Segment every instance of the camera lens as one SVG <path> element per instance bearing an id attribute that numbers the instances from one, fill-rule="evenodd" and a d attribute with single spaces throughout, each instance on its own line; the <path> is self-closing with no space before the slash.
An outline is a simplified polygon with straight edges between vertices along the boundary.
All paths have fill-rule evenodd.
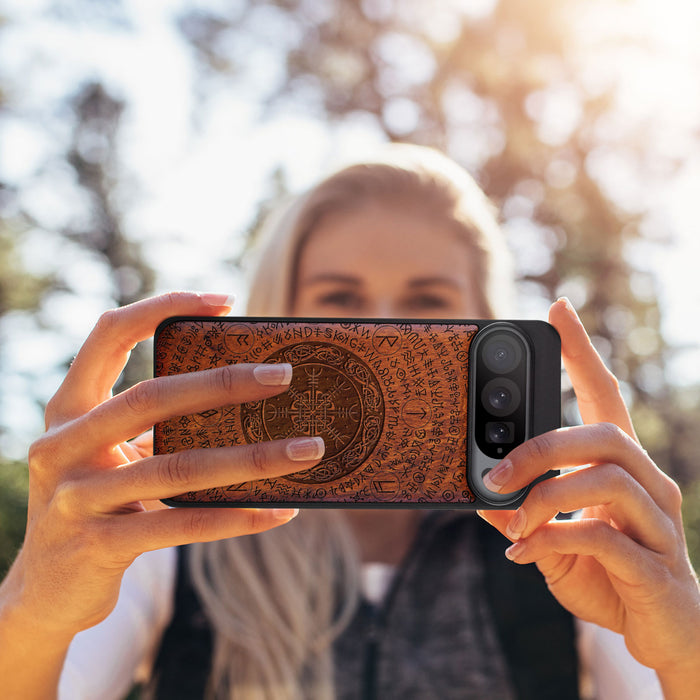
<path id="1" fill-rule="evenodd" d="M 488 369 L 495 373 L 504 374 L 512 371 L 517 367 L 521 360 L 522 356 L 522 349 L 519 342 L 512 336 L 502 333 L 498 333 L 486 341 L 484 347 L 482 354 L 483 360 Z"/>
<path id="2" fill-rule="evenodd" d="M 486 425 L 486 440 L 490 443 L 505 444 L 514 442 L 514 424 L 511 422 L 488 422 Z"/>
<path id="3" fill-rule="evenodd" d="M 510 405 L 512 397 L 507 388 L 503 387 L 498 387 L 489 394 L 489 402 L 492 407 L 497 410 L 502 410 Z"/>
<path id="4" fill-rule="evenodd" d="M 486 383 L 481 393 L 481 399 L 483 407 L 491 414 L 500 417 L 506 416 L 516 411 L 520 404 L 521 400 L 521 393 L 517 385 L 510 379 L 503 377 L 497 377 Z"/>

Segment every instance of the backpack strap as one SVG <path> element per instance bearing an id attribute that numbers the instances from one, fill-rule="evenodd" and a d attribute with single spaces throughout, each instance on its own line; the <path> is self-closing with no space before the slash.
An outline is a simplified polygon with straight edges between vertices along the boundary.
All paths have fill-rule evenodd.
<path id="1" fill-rule="evenodd" d="M 504 552 L 510 542 L 494 528 L 479 518 L 485 568 L 485 582 L 490 605 L 503 651 L 511 671 L 512 683 L 520 700 L 579 700 L 578 665 L 573 616 L 560 605 L 549 591 L 542 575 L 534 564 L 526 565 L 515 564 L 505 557 Z"/>
<path id="2" fill-rule="evenodd" d="M 488 599 L 499 640 L 511 674 L 512 684 L 519 700 L 579 700 L 578 685 L 578 665 L 573 618 L 550 594 L 542 576 L 534 565 L 518 565 L 506 559 L 503 553 L 510 542 L 496 530 L 478 517 L 478 524 L 485 569 L 485 581 Z M 146 697 L 189 700 L 203 697 L 210 672 L 213 649 L 212 632 L 190 578 L 187 557 L 188 547 L 178 547 L 177 577 L 173 619 L 164 634 Z"/>

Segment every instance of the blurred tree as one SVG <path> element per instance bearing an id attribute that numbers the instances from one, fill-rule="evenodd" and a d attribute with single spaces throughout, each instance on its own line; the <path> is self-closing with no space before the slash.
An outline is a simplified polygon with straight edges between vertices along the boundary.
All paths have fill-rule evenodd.
<path id="1" fill-rule="evenodd" d="M 522 297 L 534 300 L 531 307 L 541 314 L 545 301 L 566 293 L 572 298 L 603 356 L 621 380 L 638 422 L 641 438 L 666 470 L 685 483 L 696 477 L 699 446 L 687 429 L 688 414 L 677 411 L 677 393 L 664 382 L 664 367 L 672 352 L 661 335 L 658 303 L 651 275 L 633 266 L 635 246 L 644 239 L 645 201 L 632 205 L 617 194 L 615 160 L 622 160 L 642 178 L 676 165 L 648 157 L 652 124 L 621 130 L 610 128 L 615 122 L 615 82 L 593 83 L 581 64 L 581 33 L 576 20 L 584 0 L 505 0 L 483 3 L 370 0 L 243 0 L 229 6 L 185 11 L 178 24 L 198 59 L 202 85 L 219 90 L 227 79 L 234 85 L 249 74 L 248 46 L 266 46 L 284 68 L 277 81 L 270 81 L 265 97 L 270 112 L 298 108 L 334 121 L 370 120 L 391 140 L 414 142 L 444 149 L 474 174 L 502 212 L 504 228 L 518 260 Z M 696 422 L 700 417 L 696 391 L 690 414 Z M 572 400 L 565 406 L 568 420 L 577 420 Z M 620 34 L 620 45 L 632 40 Z"/>
<path id="2" fill-rule="evenodd" d="M 700 480 L 696 480 L 693 484 L 687 487 L 684 494 L 684 521 L 688 547 L 693 564 L 696 571 L 700 571 Z"/>
<path id="3" fill-rule="evenodd" d="M 18 246 L 21 242 L 28 224 L 22 213 L 15 210 L 14 214 L 9 211 L 15 208 L 16 193 L 9 187 L 0 181 L 0 317 L 12 310 L 32 311 L 37 309 L 41 298 L 53 286 L 53 280 L 48 276 L 39 276 L 28 273 L 23 266 Z"/>
<path id="4" fill-rule="evenodd" d="M 700 387 L 674 387 L 665 382 L 664 369 L 678 349 L 668 347 L 660 332 L 660 315 L 654 281 L 640 261 L 668 234 L 648 217 L 647 202 L 629 195 L 630 182 L 644 182 L 643 192 L 673 171 L 676 162 L 654 150 L 654 119 L 631 124 L 622 120 L 617 111 L 615 65 L 608 66 L 603 80 L 589 65 L 591 54 L 583 14 L 592 3 L 582 0 L 440 0 L 241 0 L 184 5 L 177 24 L 200 70 L 192 85 L 199 110 L 207 110 L 207 96 L 245 84 L 247 94 L 266 103 L 269 115 L 297 110 L 337 124 L 365 124 L 390 140 L 421 143 L 443 149 L 469 169 L 500 208 L 505 231 L 516 254 L 526 313 L 542 314 L 548 300 L 564 292 L 574 300 L 601 353 L 623 383 L 641 439 L 659 463 L 684 484 L 698 478 Z M 27 122 L 61 121 L 60 128 L 45 130 L 56 142 L 54 152 L 22 183 L 0 182 L 0 330 L 4 319 L 26 313 L 40 330 L 52 324 L 49 302 L 58 295 L 85 295 L 76 282 L 88 265 L 97 263 L 113 303 L 125 304 L 152 291 L 155 275 L 124 223 L 130 204 L 127 170 L 121 160 L 120 128 L 128 105 L 104 79 L 91 77 L 63 98 L 60 110 L 23 114 Z M 45 13 L 71 26 L 108 25 L 126 33 L 131 29 L 129 11 L 121 1 L 50 0 Z M 43 200 L 28 208 L 32 187 L 38 182 L 59 195 L 69 192 L 67 208 L 76 213 L 58 224 L 40 216 Z M 54 248 L 63 263 L 47 274 L 26 271 L 27 240 Z M 126 385 L 151 373 L 147 348 L 139 349 L 122 378 Z M 15 75 L 16 85 L 0 85 L 0 119 L 23 78 Z M 287 190 L 283 172 L 277 171 L 271 184 L 272 200 Z M 632 45 L 622 24 L 608 44 Z M 697 524 L 697 498 L 689 487 L 689 519 Z M 8 494 L 23 483 L 12 475 Z M 577 419 L 569 400 L 565 417 Z M 626 5 L 625 0 L 613 0 L 604 6 Z M 260 222 L 257 215 L 251 225 L 252 236 Z M 22 468 L 13 462 L 4 474 Z"/>
<path id="5" fill-rule="evenodd" d="M 0 179 L 0 320 L 8 313 L 15 310 L 35 311 L 43 295 L 51 285 L 51 279 L 28 274 L 23 266 L 18 244 L 29 225 L 29 221 L 18 205 L 17 189 Z M 25 464 L 7 460 L 0 453 L 0 578 L 4 577 L 5 572 L 14 558 L 24 535 L 26 519 L 26 506 L 28 483 L 28 476 Z M 7 95 L 0 84 L 0 114 L 7 109 Z M 0 15 L 0 35 L 9 20 Z M 0 325 L 0 357 L 2 353 L 3 330 Z M 0 424 L 0 436 L 5 427 Z"/>
<path id="6" fill-rule="evenodd" d="M 36 310 L 43 296 L 51 286 L 52 280 L 48 277 L 40 277 L 26 273 L 22 266 L 17 244 L 24 232 L 27 222 L 15 206 L 16 192 L 0 183 L 0 320 L 6 313 L 19 310 L 27 312 Z M 24 535 L 26 520 L 26 511 L 28 480 L 26 463 L 10 460 L 5 460 L 0 453 L 0 580 L 14 558 Z M 0 424 L 0 436 L 5 427 Z"/>
<path id="7" fill-rule="evenodd" d="M 16 192 L 0 183 L 0 319 L 8 312 L 20 310 L 28 312 L 36 310 L 42 297 L 51 286 L 51 279 L 28 274 L 22 266 L 17 243 L 21 238 L 27 223 L 16 208 Z M 26 464 L 11 460 L 5 460 L 0 454 L 0 580 L 14 558 L 24 535 L 25 526 L 28 479 Z M 5 427 L 0 424 L 0 436 Z"/>
<path id="8" fill-rule="evenodd" d="M 123 305 L 149 294 L 154 287 L 154 273 L 143 257 L 139 246 L 126 236 L 122 222 L 127 205 L 124 199 L 126 178 L 120 167 L 118 152 L 118 131 L 124 103 L 99 82 L 88 82 L 64 99 L 71 133 L 64 153 L 52 156 L 19 185 L 0 180 L 0 343 L 4 344 L 8 330 L 7 320 L 24 317 L 36 327 L 37 337 L 55 323 L 50 313 L 43 313 L 43 308 L 57 295 L 80 295 L 82 290 L 74 288 L 74 281 L 81 279 L 81 267 L 95 260 L 103 267 L 105 279 L 110 280 L 114 304 Z M 0 573 L 10 563 L 23 536 L 26 516 L 27 474 L 26 463 L 6 458 L 0 453 Z M 84 213 L 78 208 L 64 223 L 51 228 L 37 220 L 27 203 L 26 192 L 52 178 L 51 168 L 58 162 L 67 163 L 74 176 L 66 179 L 76 191 L 70 203 L 86 203 Z M 37 233 L 41 242 L 54 247 L 70 257 L 47 273 L 29 273 L 25 264 L 32 251 L 27 239 Z M 148 346 L 139 346 L 134 352 L 120 380 L 120 386 L 132 384 L 151 375 L 151 360 Z M 12 90 L 5 90 L 0 85 L 0 114 L 12 111 Z M 8 410 L 16 401 L 4 385 L 2 398 L 3 410 Z M 41 401 L 40 394 L 28 383 L 32 395 Z M 4 421 L 0 425 L 0 437 L 8 431 Z M 66 368 L 72 358 L 69 354 L 64 360 Z M 0 21 L 0 31 L 10 20 Z M 57 186 L 54 179 L 49 186 Z"/>
<path id="9" fill-rule="evenodd" d="M 155 273 L 142 255 L 141 246 L 126 235 L 122 221 L 127 205 L 122 196 L 127 180 L 119 165 L 118 136 L 119 123 L 125 106 L 123 101 L 111 95 L 106 87 L 98 82 L 91 82 L 82 86 L 68 102 L 73 113 L 73 131 L 65 158 L 75 172 L 78 184 L 89 199 L 89 217 L 64 229 L 62 235 L 95 253 L 104 261 L 106 274 L 111 276 L 116 306 L 126 305 L 146 296 L 154 290 Z M 135 348 L 117 389 L 128 386 L 147 377 L 152 373 L 150 352 L 146 345 L 141 344 Z"/>
<path id="10" fill-rule="evenodd" d="M 28 477 L 26 464 L 15 462 L 6 462 L 0 459 L 0 580 L 3 576 L 16 555 L 25 532 L 27 501 Z"/>

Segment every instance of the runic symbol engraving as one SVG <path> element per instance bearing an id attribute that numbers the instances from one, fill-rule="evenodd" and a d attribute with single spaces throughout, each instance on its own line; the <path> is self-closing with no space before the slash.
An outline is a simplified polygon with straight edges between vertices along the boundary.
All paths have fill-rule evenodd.
<path id="1" fill-rule="evenodd" d="M 383 355 L 392 355 L 400 349 L 401 345 L 401 333 L 392 325 L 387 324 L 379 327 L 374 331 L 372 338 L 372 343 L 375 351 Z"/>
<path id="2" fill-rule="evenodd" d="M 254 336 L 250 328 L 245 324 L 232 324 L 226 330 L 224 336 L 225 344 L 229 351 L 235 354 L 243 354 L 249 352 L 254 342 Z"/>
<path id="3" fill-rule="evenodd" d="M 431 417 L 431 411 L 429 405 L 421 399 L 413 398 L 406 402 L 402 409 L 402 417 L 406 424 L 414 428 L 418 428 L 427 424 Z"/>
<path id="4" fill-rule="evenodd" d="M 390 480 L 373 480 L 372 484 L 376 492 L 383 494 L 386 493 L 390 493 L 394 491 L 396 486 L 394 482 Z"/>
<path id="5" fill-rule="evenodd" d="M 287 436 L 304 435 L 322 435 L 326 441 L 330 441 L 335 449 L 342 449 L 352 438 L 361 419 L 362 411 L 356 390 L 348 380 L 336 371 L 316 365 L 301 366 L 301 381 L 295 380 L 287 393 L 285 404 L 268 404 L 264 415 L 266 423 L 282 419 L 286 420 L 288 425 Z"/>
<path id="6" fill-rule="evenodd" d="M 225 490 L 232 493 L 237 493 L 235 492 L 243 493 L 248 492 L 250 488 L 248 484 L 244 483 L 234 484 L 228 486 Z"/>
<path id="7" fill-rule="evenodd" d="M 395 335 L 393 336 L 385 335 L 381 335 L 377 334 L 376 337 L 378 341 L 377 345 L 380 347 L 385 344 L 387 344 L 393 348 L 396 343 L 399 339 L 399 336 Z"/>
<path id="8" fill-rule="evenodd" d="M 375 375 L 361 359 L 343 347 L 324 343 L 309 342 L 283 347 L 262 360 L 268 362 L 291 362 L 295 369 L 288 391 L 258 402 L 241 405 L 241 424 L 247 441 L 252 442 L 262 438 L 272 440 L 300 436 L 319 436 L 323 438 L 326 448 L 322 461 L 313 467 L 284 477 L 286 481 L 308 484 L 331 482 L 354 471 L 375 448 L 381 436 L 384 413 L 381 387 Z M 250 342 L 255 346 L 255 335 Z"/>
<path id="9" fill-rule="evenodd" d="M 221 420 L 221 410 L 217 409 L 210 409 L 194 414 L 193 417 L 194 422 L 200 426 L 209 427 L 215 426 Z"/>

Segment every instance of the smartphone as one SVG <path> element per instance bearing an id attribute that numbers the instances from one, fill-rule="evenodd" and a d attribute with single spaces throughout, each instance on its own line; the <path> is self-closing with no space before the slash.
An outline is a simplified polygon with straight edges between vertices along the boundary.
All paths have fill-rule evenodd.
<path id="1" fill-rule="evenodd" d="M 247 317 L 173 317 L 162 322 L 156 331 L 154 349 L 155 376 L 202 370 L 239 362 L 292 363 L 293 377 L 288 391 L 268 399 L 218 408 L 157 423 L 154 429 L 154 450 L 157 455 L 195 448 L 227 446 L 299 436 L 323 436 L 326 452 L 319 465 L 281 477 L 238 483 L 181 495 L 164 501 L 172 506 L 414 507 L 437 508 L 516 508 L 530 487 L 508 494 L 497 494 L 484 487 L 483 478 L 510 450 L 530 437 L 560 427 L 561 360 L 559 335 L 551 325 L 542 321 L 346 319 Z"/>

